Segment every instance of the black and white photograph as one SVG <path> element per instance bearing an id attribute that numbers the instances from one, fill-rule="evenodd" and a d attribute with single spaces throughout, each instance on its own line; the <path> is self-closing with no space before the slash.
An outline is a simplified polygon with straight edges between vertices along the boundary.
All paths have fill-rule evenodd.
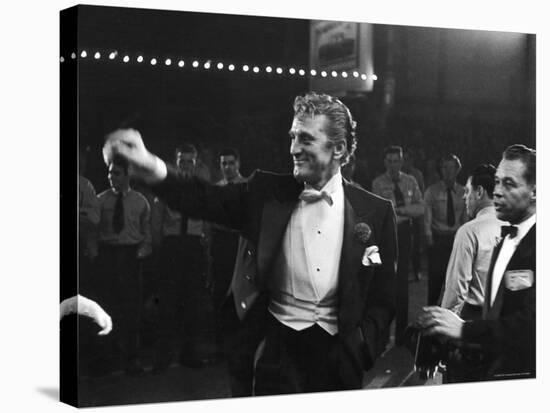
<path id="1" fill-rule="evenodd" d="M 490 20 L 460 21 L 409 19 L 405 8 L 370 16 L 358 3 L 356 12 L 311 7 L 275 9 L 235 5 L 104 1 L 86 5 L 61 2 L 46 15 L 56 29 L 47 54 L 55 69 L 47 75 L 54 84 L 47 123 L 33 117 L 31 106 L 19 127 L 49 130 L 12 153 L 38 152 L 43 171 L 26 178 L 40 193 L 18 213 L 40 216 L 53 229 L 40 228 L 35 259 L 29 233 L 16 235 L 27 251 L 18 259 L 20 268 L 35 267 L 22 285 L 35 291 L 17 331 L 29 329 L 17 350 L 30 355 L 29 368 L 37 367 L 34 405 L 58 403 L 50 408 L 220 409 L 337 409 L 343 406 L 392 410 L 459 411 L 460 406 L 502 406 L 514 410 L 535 406 L 545 376 L 541 304 L 544 281 L 537 283 L 537 252 L 545 238 L 536 235 L 536 175 L 545 176 L 535 157 L 543 145 L 541 71 L 544 36 L 538 16 L 534 24 L 499 24 Z M 23 93 L 40 93 L 29 85 Z"/>

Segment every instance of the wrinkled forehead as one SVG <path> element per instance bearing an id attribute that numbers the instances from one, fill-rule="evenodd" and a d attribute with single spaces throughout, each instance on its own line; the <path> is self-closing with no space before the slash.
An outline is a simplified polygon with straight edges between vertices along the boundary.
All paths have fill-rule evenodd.
<path id="1" fill-rule="evenodd" d="M 328 120 L 326 116 L 322 114 L 318 115 L 314 115 L 307 113 L 296 114 L 293 120 L 289 133 L 293 135 L 297 135 L 304 132 L 311 134 L 312 132 L 321 133 L 327 133 Z"/>
<path id="2" fill-rule="evenodd" d="M 517 182 L 526 182 L 525 175 L 527 168 L 523 161 L 519 159 L 511 160 L 503 159 L 499 164 L 495 175 L 498 179 L 502 180 L 507 179 L 511 179 Z"/>

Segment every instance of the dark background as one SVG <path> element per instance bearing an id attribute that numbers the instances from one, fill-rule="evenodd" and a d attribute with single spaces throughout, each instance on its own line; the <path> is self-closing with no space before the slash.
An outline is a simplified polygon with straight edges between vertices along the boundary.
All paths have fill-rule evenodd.
<path id="1" fill-rule="evenodd" d="M 85 173 L 99 192 L 107 187 L 106 170 L 100 154 L 105 133 L 119 125 L 132 125 L 141 131 L 147 146 L 165 159 L 171 160 L 175 146 L 185 141 L 195 144 L 216 179 L 216 153 L 225 146 L 235 146 L 241 153 L 243 174 L 258 168 L 284 172 L 290 170 L 287 133 L 292 120 L 292 103 L 295 96 L 308 90 L 308 77 L 268 74 L 263 69 L 265 65 L 309 68 L 309 20 L 87 6 L 80 6 L 78 16 L 78 47 L 88 51 L 87 59 L 78 59 L 80 146 L 90 148 Z M 356 180 L 369 188 L 371 179 L 383 171 L 382 149 L 389 144 L 401 144 L 415 154 L 417 167 L 425 171 L 427 161 L 451 150 L 460 157 L 467 172 L 480 162 L 498 163 L 502 150 L 510 143 L 521 143 L 535 147 L 535 36 L 515 33 L 384 25 L 376 24 L 373 28 L 375 85 L 373 91 L 365 94 L 349 93 L 341 99 L 350 107 L 358 123 L 359 148 Z M 193 69 L 190 62 L 196 57 L 201 63 L 212 58 L 212 69 Z M 260 74 L 243 73 L 240 67 L 244 63 L 262 68 Z M 236 64 L 235 72 L 215 69 L 217 61 Z M 117 60 L 110 61 L 106 56 L 111 50 L 118 50 Z M 130 63 L 122 64 L 122 56 L 127 53 L 133 58 Z M 103 54 L 100 60 L 91 58 L 96 49 Z M 174 61 L 169 68 L 163 64 L 167 56 Z M 141 53 L 145 60 L 140 65 L 134 60 Z M 183 69 L 176 65 L 180 57 L 186 61 Z M 158 59 L 156 67 L 148 63 L 152 56 Z M 464 182 L 464 171 L 458 179 Z"/>

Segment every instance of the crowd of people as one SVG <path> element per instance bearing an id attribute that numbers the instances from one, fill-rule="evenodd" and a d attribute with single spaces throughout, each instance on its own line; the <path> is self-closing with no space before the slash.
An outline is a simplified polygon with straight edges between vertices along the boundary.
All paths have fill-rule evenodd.
<path id="1" fill-rule="evenodd" d="M 535 376 L 535 236 L 536 206 L 535 151 L 519 143 L 504 149 L 498 167 L 485 163 L 466 173 L 466 185 L 456 182 L 462 167 L 458 154 L 447 153 L 421 171 L 414 166 L 408 149 L 392 144 L 381 153 L 386 171 L 373 180 L 368 191 L 354 180 L 356 125 L 348 108 L 337 98 L 311 92 L 294 99 L 294 117 L 289 133 L 293 171 L 288 175 L 257 171 L 247 178 L 241 176 L 239 151 L 230 147 L 219 152 L 218 160 L 222 179 L 212 183 L 211 172 L 200 162 L 197 149 L 187 142 L 176 149 L 173 162 L 165 162 L 147 150 L 137 130 L 122 129 L 109 133 L 103 150 L 110 188 L 96 196 L 92 183 L 79 175 L 80 293 L 101 305 L 112 319 L 112 333 L 83 339 L 91 355 L 90 368 L 100 375 L 119 368 L 132 375 L 145 373 L 140 348 L 144 308 L 144 273 L 154 273 L 155 336 L 153 373 L 161 373 L 176 362 L 196 369 L 212 361 L 226 362 L 232 396 L 291 393 L 361 388 L 363 372 L 369 370 L 394 337 L 396 345 L 406 345 L 411 328 L 439 353 L 430 363 L 445 367 L 445 382 L 459 382 Z M 422 279 L 422 257 L 427 259 L 428 292 L 425 306 L 416 320 L 409 320 L 409 282 Z M 214 342 L 213 349 L 205 353 L 205 334 Z"/>

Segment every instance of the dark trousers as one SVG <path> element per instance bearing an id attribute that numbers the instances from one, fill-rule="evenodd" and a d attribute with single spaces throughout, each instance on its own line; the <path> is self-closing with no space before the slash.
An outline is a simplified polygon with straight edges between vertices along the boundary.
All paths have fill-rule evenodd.
<path id="1" fill-rule="evenodd" d="M 199 339 L 204 330 L 210 327 L 206 316 L 212 311 L 205 287 L 205 256 L 203 247 L 198 236 L 185 236 L 167 236 L 163 241 L 159 261 L 160 273 L 157 288 L 159 310 L 158 329 L 158 339 L 156 349 L 156 367 L 161 368 L 166 367 L 179 347 L 180 351 L 180 358 L 186 362 L 195 363 L 202 358 Z"/>
<path id="2" fill-rule="evenodd" d="M 408 283 L 409 267 L 411 248 L 411 239 L 412 233 L 411 222 L 408 220 L 399 224 L 397 230 L 398 234 L 398 263 L 397 267 L 396 322 L 395 337 L 398 344 L 402 342 L 403 335 L 408 323 L 408 314 L 409 292 Z"/>
<path id="3" fill-rule="evenodd" d="M 440 302 L 440 297 L 445 281 L 447 267 L 453 245 L 454 238 L 454 234 L 439 234 L 433 233 L 433 240 L 434 244 L 428 249 L 428 305 L 438 305 Z"/>
<path id="4" fill-rule="evenodd" d="M 483 380 L 487 367 L 484 362 L 484 358 L 480 349 L 463 349 L 459 347 L 453 349 L 450 343 L 449 355 L 449 359 L 446 363 L 446 370 L 443 376 L 443 383 L 457 383 L 478 381 Z M 482 318 L 482 306 L 472 305 L 468 303 L 464 303 L 460 316 L 463 320 L 478 320 Z"/>
<path id="5" fill-rule="evenodd" d="M 124 246 L 117 246 L 105 244 L 100 244 L 95 277 L 96 283 L 93 288 L 95 292 L 93 296 L 111 317 L 113 324 L 113 329 L 108 337 L 115 352 L 114 356 L 118 358 L 125 364 L 135 361 L 138 357 L 140 328 L 142 308 L 142 283 L 136 245 Z"/>
<path id="6" fill-rule="evenodd" d="M 254 357 L 259 344 L 266 332 L 267 298 L 267 293 L 259 296 L 254 305 L 250 310 L 244 320 L 239 320 L 235 309 L 233 297 L 229 296 L 224 302 L 220 309 L 220 323 L 223 351 L 226 359 L 229 381 L 232 397 L 253 396 L 254 370 Z"/>
<path id="7" fill-rule="evenodd" d="M 411 262 L 414 275 L 416 279 L 420 279 L 419 278 L 421 267 L 422 244 L 423 217 L 412 219 L 411 256 Z"/>
<path id="8" fill-rule="evenodd" d="M 339 374 L 338 353 L 338 335 L 332 336 L 316 324 L 302 331 L 297 331 L 282 324 L 269 314 L 268 319 L 265 346 L 256 366 L 255 377 L 255 395 L 262 395 L 344 390 L 344 386 Z"/>

